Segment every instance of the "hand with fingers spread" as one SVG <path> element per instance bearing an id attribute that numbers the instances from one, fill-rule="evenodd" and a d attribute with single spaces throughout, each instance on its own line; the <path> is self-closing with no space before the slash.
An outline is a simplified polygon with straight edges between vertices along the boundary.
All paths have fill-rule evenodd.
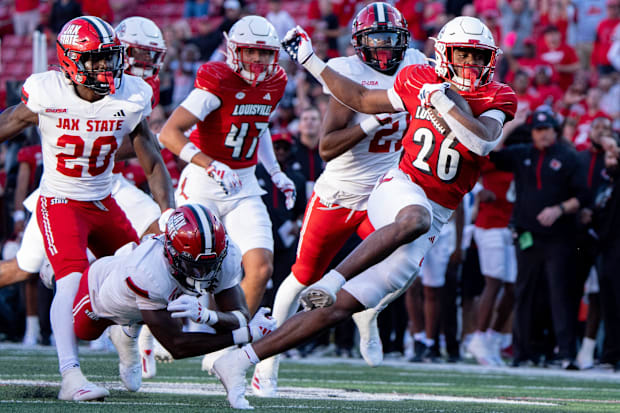
<path id="1" fill-rule="evenodd" d="M 222 188 L 227 195 L 233 195 L 240 191 L 242 185 L 237 173 L 225 164 L 214 160 L 206 169 L 208 175 L 216 181 Z"/>

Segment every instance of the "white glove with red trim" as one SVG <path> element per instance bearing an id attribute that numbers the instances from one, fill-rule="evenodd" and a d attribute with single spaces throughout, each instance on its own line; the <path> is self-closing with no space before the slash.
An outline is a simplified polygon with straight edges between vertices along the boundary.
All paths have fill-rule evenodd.
<path id="1" fill-rule="evenodd" d="M 296 189 L 293 181 L 285 174 L 281 171 L 276 171 L 271 177 L 273 184 L 286 196 L 285 205 L 288 210 L 292 209 L 294 207 L 296 198 Z"/>
<path id="2" fill-rule="evenodd" d="M 423 85 L 419 92 L 418 97 L 423 107 L 431 107 L 433 106 L 431 102 L 431 97 L 435 92 L 439 92 L 443 93 L 450 88 L 450 83 L 446 82 L 441 83 L 427 83 Z"/>
<path id="3" fill-rule="evenodd" d="M 228 166 L 218 161 L 214 160 L 206 169 L 208 175 L 216 181 L 222 188 L 227 195 L 233 195 L 240 191 L 242 184 L 236 172 L 235 172 Z"/>

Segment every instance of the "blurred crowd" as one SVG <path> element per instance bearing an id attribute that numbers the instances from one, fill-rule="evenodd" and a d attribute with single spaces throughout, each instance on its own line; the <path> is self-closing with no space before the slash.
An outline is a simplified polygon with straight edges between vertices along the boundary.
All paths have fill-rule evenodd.
<path id="1" fill-rule="evenodd" d="M 494 78 L 511 86 L 519 97 L 516 118 L 505 126 L 506 147 L 492 156 L 477 188 L 463 200 L 459 215 L 442 233 L 443 240 L 426 259 L 422 272 L 441 272 L 442 285 L 427 285 L 421 277 L 380 315 L 379 324 L 385 354 L 419 362 L 457 361 L 473 355 L 482 364 L 503 365 L 509 357 L 515 366 L 563 363 L 562 368 L 590 368 L 598 360 L 620 369 L 620 308 L 620 266 L 612 267 L 619 254 L 617 229 L 620 210 L 618 181 L 602 149 L 608 139 L 617 140 L 620 129 L 620 0 L 403 0 L 392 2 L 408 20 L 412 46 L 433 57 L 432 37 L 454 15 L 478 16 L 489 26 L 503 51 Z M 311 35 L 316 54 L 323 59 L 352 55 L 350 20 L 368 2 L 345 0 L 282 1 L 278 0 L 190 0 L 175 2 L 181 15 L 161 28 L 168 46 L 161 75 L 160 106 L 149 120 L 155 133 L 193 88 L 195 75 L 202 62 L 225 59 L 225 33 L 243 15 L 259 13 L 272 22 L 281 38 L 293 26 L 300 23 Z M 256 173 L 267 194 L 262 197 L 271 215 L 275 245 L 274 272 L 265 301 L 268 306 L 280 282 L 290 273 L 307 199 L 324 166 L 317 150 L 328 99 L 320 84 L 281 53 L 280 59 L 290 82 L 270 124 L 275 152 L 283 171 L 296 183 L 298 198 L 293 210 L 285 209 L 284 196 L 273 186 L 266 171 L 259 167 Z M 98 15 L 114 25 L 129 15 L 145 15 L 150 6 L 167 2 L 142 0 L 17 0 L 0 2 L 1 7 L 13 7 L 12 30 L 4 28 L 6 35 L 30 36 L 36 28 L 48 33 L 49 47 L 54 47 L 55 34 L 69 19 L 84 14 Z M 3 260 L 13 258 L 27 213 L 20 204 L 40 178 L 41 158 L 29 157 L 27 147 L 40 143 L 36 130 L 0 145 L 0 239 Z M 49 293 L 35 282 L 0 289 L 0 339 L 50 344 Z M 484 237 L 477 236 L 477 229 L 503 228 L 514 261 L 501 267 L 507 275 L 513 267 L 514 276 L 497 277 L 484 263 Z M 354 328 L 350 321 L 295 352 L 355 356 Z M 571 165 L 569 176 L 528 175 L 522 164 L 535 166 L 542 159 Z M 144 178 L 128 162 L 125 175 L 139 186 L 144 186 Z M 36 316 L 39 320 L 38 331 L 27 331 L 25 319 Z M 340 259 L 361 241 L 355 235 L 335 261 Z M 25 290 L 37 290 L 38 302 L 26 304 L 33 294 Z M 2 108 L 17 102 L 0 102 Z"/>

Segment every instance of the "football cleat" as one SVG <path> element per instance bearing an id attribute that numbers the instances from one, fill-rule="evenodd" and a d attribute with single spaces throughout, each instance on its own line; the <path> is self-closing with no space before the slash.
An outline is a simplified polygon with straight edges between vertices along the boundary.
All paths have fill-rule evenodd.
<path id="1" fill-rule="evenodd" d="M 142 330 L 139 335 L 138 342 L 141 359 L 142 374 L 142 378 L 147 379 L 155 377 L 157 371 L 157 367 L 155 357 L 154 343 L 155 339 L 147 326 L 143 326 Z"/>
<path id="2" fill-rule="evenodd" d="M 88 381 L 83 375 L 79 367 L 68 370 L 68 371 L 63 374 L 60 391 L 59 390 L 58 399 L 68 401 L 88 401 L 97 400 L 101 401 L 110 394 L 108 390 L 102 387 L 96 385 Z"/>
<path id="3" fill-rule="evenodd" d="M 353 314 L 352 317 L 358 329 L 360 336 L 360 352 L 363 358 L 369 366 L 374 367 L 379 365 L 383 360 L 383 350 L 378 328 L 377 323 L 377 318 L 378 312 L 373 309 L 367 309 L 367 310 Z"/>
<path id="4" fill-rule="evenodd" d="M 479 333 L 475 333 L 474 336 L 468 345 L 467 349 L 474 357 L 480 365 L 489 366 L 497 366 L 496 360 L 494 360 L 493 355 L 490 348 L 484 335 Z"/>
<path id="5" fill-rule="evenodd" d="M 277 375 L 262 374 L 257 365 L 255 369 L 254 374 L 252 380 L 252 390 L 254 395 L 259 397 L 268 398 L 274 398 L 278 397 L 277 388 Z"/>
<path id="6" fill-rule="evenodd" d="M 246 387 L 246 382 L 245 375 L 247 370 L 251 365 L 249 358 L 243 349 L 236 349 L 228 353 L 217 359 L 213 365 L 213 372 L 221 381 L 227 392 L 227 398 L 232 408 L 239 409 L 254 409 L 245 397 Z"/>
<path id="7" fill-rule="evenodd" d="M 123 383 L 128 390 L 133 392 L 138 390 L 141 386 L 142 378 L 142 370 L 140 354 L 138 348 L 137 337 L 129 336 L 120 325 L 114 325 L 109 328 L 109 334 L 112 342 L 117 350 L 119 357 L 119 371 L 120 377 Z"/>

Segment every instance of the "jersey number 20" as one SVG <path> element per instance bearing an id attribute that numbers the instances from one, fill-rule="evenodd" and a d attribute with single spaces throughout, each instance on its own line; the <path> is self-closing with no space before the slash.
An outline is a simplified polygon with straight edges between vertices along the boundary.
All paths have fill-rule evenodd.
<path id="1" fill-rule="evenodd" d="M 115 136 L 100 136 L 94 141 L 90 155 L 88 155 L 88 175 L 93 176 L 101 174 L 108 168 L 112 156 L 116 150 L 118 145 Z M 80 137 L 72 135 L 61 135 L 58 140 L 57 145 L 61 147 L 73 146 L 73 153 L 61 153 L 57 155 L 58 160 L 56 169 L 64 175 L 72 177 L 81 177 L 83 172 L 83 165 L 75 164 L 71 167 L 67 166 L 67 161 L 75 160 L 84 156 L 85 141 Z M 98 165 L 98 161 L 103 147 L 107 145 L 111 146 L 104 157 L 102 164 Z"/>

